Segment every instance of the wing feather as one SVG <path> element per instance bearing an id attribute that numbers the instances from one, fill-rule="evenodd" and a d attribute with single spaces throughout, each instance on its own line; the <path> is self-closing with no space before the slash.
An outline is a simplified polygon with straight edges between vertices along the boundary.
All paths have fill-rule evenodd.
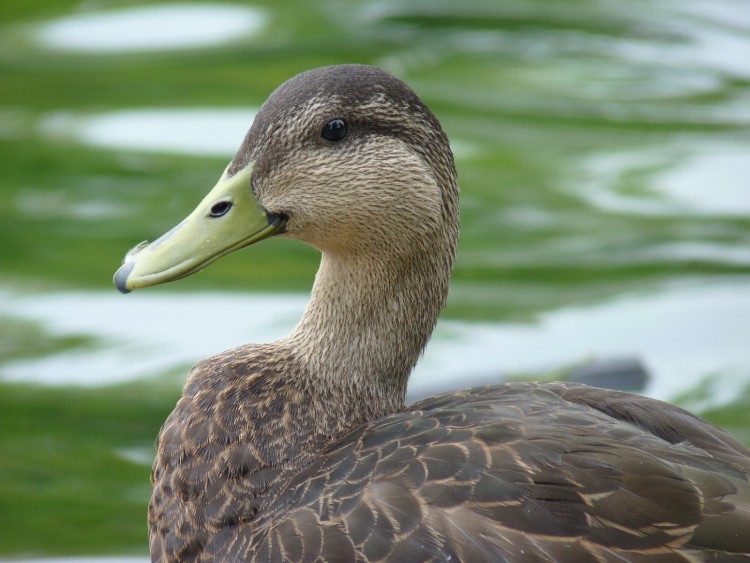
<path id="1" fill-rule="evenodd" d="M 420 561 L 443 560 L 480 561 L 720 561 L 750 556 L 750 453 L 742 445 L 709 424 L 674 407 L 667 409 L 658 401 L 639 402 L 627 393 L 599 404 L 600 394 L 609 393 L 582 386 L 559 384 L 510 384 L 450 394 L 423 401 L 410 409 L 363 426 L 333 446 L 321 458 L 296 476 L 269 509 L 263 529 L 255 529 L 249 553 L 260 556 L 269 541 L 278 541 L 287 560 L 335 560 L 341 552 L 358 561 Z"/>

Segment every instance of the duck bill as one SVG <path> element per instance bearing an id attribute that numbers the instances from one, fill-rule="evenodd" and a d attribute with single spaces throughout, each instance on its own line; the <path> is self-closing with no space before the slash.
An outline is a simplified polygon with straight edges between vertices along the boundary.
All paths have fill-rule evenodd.
<path id="1" fill-rule="evenodd" d="M 198 271 L 224 255 L 264 239 L 283 229 L 284 221 L 281 216 L 269 214 L 259 205 L 251 190 L 252 164 L 230 177 L 226 170 L 216 185 L 190 215 L 181 223 L 152 243 L 143 243 L 130 251 L 114 277 L 114 283 L 119 292 L 126 293 L 138 288 L 152 286 L 186 277 Z"/>

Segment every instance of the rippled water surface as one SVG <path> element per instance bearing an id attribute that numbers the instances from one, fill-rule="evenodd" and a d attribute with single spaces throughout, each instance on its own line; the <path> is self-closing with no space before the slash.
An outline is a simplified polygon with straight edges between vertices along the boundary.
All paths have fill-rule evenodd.
<path id="1" fill-rule="evenodd" d="M 462 188 L 462 235 L 449 305 L 410 385 L 410 397 L 507 378 L 576 377 L 581 365 L 597 364 L 605 376 L 619 376 L 617 365 L 639 366 L 644 392 L 695 409 L 750 443 L 750 24 L 745 0 L 531 1 L 428 1 L 200 3 L 106 3 L 62 1 L 4 3 L 0 8 L 0 197 L 0 558 L 143 554 L 151 445 L 193 362 L 244 341 L 269 341 L 290 330 L 303 307 L 319 258 L 314 251 L 287 241 L 272 241 L 226 258 L 196 277 L 145 292 L 120 297 L 110 279 L 126 250 L 144 238 L 153 239 L 184 217 L 218 178 L 266 96 L 286 78 L 312 67 L 352 61 L 382 66 L 410 83 L 440 118 L 452 141 Z"/>

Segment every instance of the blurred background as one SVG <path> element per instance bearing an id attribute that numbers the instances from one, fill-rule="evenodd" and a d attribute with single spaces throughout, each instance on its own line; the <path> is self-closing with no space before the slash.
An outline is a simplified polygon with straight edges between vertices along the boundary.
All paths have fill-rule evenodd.
<path id="1" fill-rule="evenodd" d="M 289 241 L 273 240 L 231 256 L 184 281 L 122 297 L 110 282 L 127 249 L 146 238 L 153 239 L 180 221 L 215 183 L 268 94 L 286 79 L 312 67 L 351 62 L 379 65 L 408 82 L 435 112 L 452 140 L 462 189 L 462 235 L 449 304 L 410 386 L 410 397 L 511 378 L 569 378 L 638 391 L 686 406 L 750 444 L 750 14 L 746 0 L 523 0 L 425 1 L 261 0 L 251 3 L 5 0 L 0 5 L 0 497 L 0 559 L 76 556 L 147 556 L 146 509 L 154 438 L 178 397 L 188 370 L 198 359 L 247 341 L 269 341 L 287 333 L 301 313 L 319 260 L 315 251 Z"/>

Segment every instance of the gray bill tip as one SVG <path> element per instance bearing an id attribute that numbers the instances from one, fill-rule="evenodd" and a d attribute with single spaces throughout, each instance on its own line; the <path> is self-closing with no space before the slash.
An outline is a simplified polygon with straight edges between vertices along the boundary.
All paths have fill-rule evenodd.
<path id="1" fill-rule="evenodd" d="M 124 294 L 130 293 L 132 291 L 126 287 L 126 283 L 129 276 L 135 265 L 135 262 L 129 262 L 122 265 L 117 271 L 114 277 L 114 284 L 117 290 Z"/>

